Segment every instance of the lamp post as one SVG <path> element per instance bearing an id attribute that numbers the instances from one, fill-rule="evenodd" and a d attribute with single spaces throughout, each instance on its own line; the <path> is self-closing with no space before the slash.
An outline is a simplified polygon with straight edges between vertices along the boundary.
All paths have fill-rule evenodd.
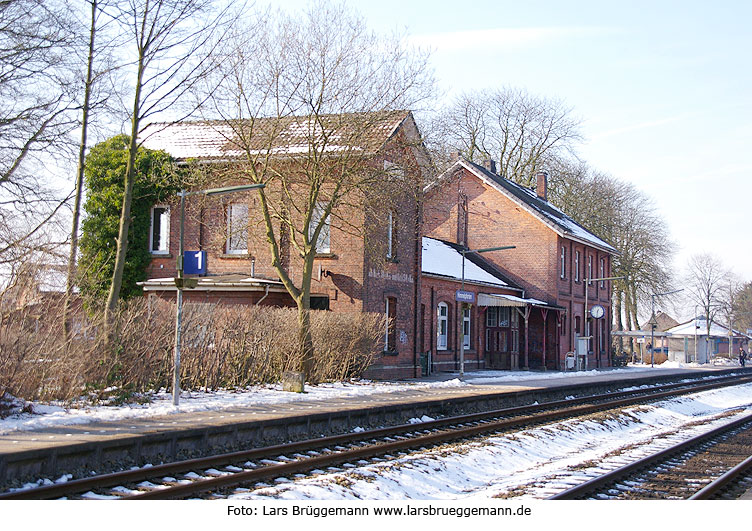
<path id="1" fill-rule="evenodd" d="M 651 367 L 654 367 L 654 332 L 657 325 L 655 319 L 655 298 L 658 297 L 665 296 L 677 293 L 683 291 L 683 288 L 663 293 L 655 293 L 651 295 Z"/>
<path id="2" fill-rule="evenodd" d="M 697 331 L 699 327 L 697 320 L 697 311 L 698 307 L 699 306 L 695 305 L 694 314 L 694 357 L 694 361 L 696 364 L 698 360 L 697 351 Z"/>
<path id="3" fill-rule="evenodd" d="M 588 287 L 590 283 L 594 282 L 612 280 L 617 280 L 627 278 L 624 276 L 615 276 L 617 277 L 612 277 L 590 278 L 586 279 L 585 285 L 585 289 L 584 310 L 583 317 L 585 326 L 584 332 L 586 337 L 589 336 L 588 317 Z M 597 368 L 600 368 L 600 351 L 596 359 L 596 364 Z"/>
<path id="4" fill-rule="evenodd" d="M 475 253 L 482 253 L 517 248 L 513 245 L 511 246 L 503 246 L 477 249 L 473 250 L 461 249 L 462 259 L 461 287 L 460 291 L 464 292 L 465 276 L 465 260 L 466 254 Z M 459 331 L 460 365 L 459 373 L 460 379 L 464 378 L 464 321 L 465 303 L 462 303 L 460 310 Z"/>
<path id="5" fill-rule="evenodd" d="M 175 279 L 175 283 L 177 290 L 177 305 L 176 314 L 173 380 L 173 406 L 179 406 L 180 382 L 180 365 L 182 330 L 183 289 L 195 287 L 197 281 L 193 279 L 187 279 L 183 277 L 184 246 L 185 197 L 192 195 L 199 195 L 210 196 L 249 190 L 266 187 L 264 183 L 224 187 L 188 192 L 183 190 L 178 194 L 180 198 L 180 212 L 179 251 L 177 259 L 177 275 Z"/>

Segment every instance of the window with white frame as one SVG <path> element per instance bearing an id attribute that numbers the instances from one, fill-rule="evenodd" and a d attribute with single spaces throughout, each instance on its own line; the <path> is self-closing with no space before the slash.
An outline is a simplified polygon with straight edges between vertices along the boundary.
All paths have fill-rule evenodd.
<path id="1" fill-rule="evenodd" d="M 593 278 L 592 263 L 592 255 L 588 255 L 588 283 L 592 285 L 592 281 L 589 280 Z"/>
<path id="2" fill-rule="evenodd" d="M 396 325 L 397 299 L 394 297 L 386 297 L 385 302 L 386 325 L 385 334 L 385 350 L 389 352 L 397 352 Z"/>
<path id="3" fill-rule="evenodd" d="M 232 203 L 227 206 L 227 227 L 226 254 L 246 254 L 248 251 L 248 205 L 243 203 Z"/>
<path id="4" fill-rule="evenodd" d="M 492 306 L 487 308 L 486 313 L 486 327 L 496 327 L 498 323 L 497 318 L 497 308 Z"/>
<path id="5" fill-rule="evenodd" d="M 498 307 L 498 327 L 510 327 L 510 307 Z"/>
<path id="6" fill-rule="evenodd" d="M 154 206 L 151 210 L 150 247 L 151 254 L 169 254 L 169 207 L 165 206 Z"/>
<path id="7" fill-rule="evenodd" d="M 330 216 L 327 216 L 322 225 L 317 241 L 312 242 L 315 248 L 316 253 L 323 254 L 330 253 L 331 249 L 330 244 Z M 315 206 L 312 212 L 308 235 L 311 240 L 316 229 L 323 217 L 326 207 L 326 203 L 322 202 L 318 202 Z"/>
<path id="8" fill-rule="evenodd" d="M 605 278 L 605 258 L 602 257 L 600 260 L 600 276 L 601 278 Z M 605 280 L 601 280 L 600 285 L 601 289 L 605 287 Z"/>
<path id="9" fill-rule="evenodd" d="M 446 351 L 448 343 L 448 305 L 442 302 L 438 304 L 437 313 L 437 349 Z"/>
<path id="10" fill-rule="evenodd" d="M 470 347 L 470 337 L 471 333 L 470 320 L 470 308 L 465 308 L 463 312 L 463 342 L 464 348 L 469 349 Z"/>
<path id="11" fill-rule="evenodd" d="M 563 246 L 561 247 L 560 258 L 560 278 L 564 279 L 566 276 L 566 258 L 565 247 Z"/>
<path id="12" fill-rule="evenodd" d="M 387 259 L 393 260 L 396 258 L 397 246 L 397 237 L 396 216 L 396 212 L 389 212 L 388 216 L 387 235 Z"/>
<path id="13" fill-rule="evenodd" d="M 574 269 L 574 280 L 575 282 L 579 282 L 580 265 L 580 252 L 576 250 L 575 254 Z"/>

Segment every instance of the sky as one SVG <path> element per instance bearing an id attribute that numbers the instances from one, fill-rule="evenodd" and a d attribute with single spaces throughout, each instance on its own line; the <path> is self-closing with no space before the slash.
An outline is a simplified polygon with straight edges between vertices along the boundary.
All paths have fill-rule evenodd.
<path id="1" fill-rule="evenodd" d="M 752 133 L 752 70 L 750 66 L 752 3 L 743 1 L 696 2 L 641 1 L 621 2 L 583 1 L 489 1 L 453 2 L 414 0 L 347 1 L 376 31 L 406 30 L 412 43 L 431 49 L 436 78 L 447 99 L 462 92 L 506 86 L 526 89 L 530 94 L 562 101 L 582 123 L 583 142 L 576 151 L 594 169 L 632 183 L 655 203 L 679 249 L 673 266 L 678 276 L 692 254 L 713 253 L 744 281 L 752 281 L 752 251 L 749 244 L 747 207 L 752 190 L 752 160 L 748 155 L 748 143 Z M 287 0 L 277 5 L 294 10 L 307 4 L 304 0 Z"/>

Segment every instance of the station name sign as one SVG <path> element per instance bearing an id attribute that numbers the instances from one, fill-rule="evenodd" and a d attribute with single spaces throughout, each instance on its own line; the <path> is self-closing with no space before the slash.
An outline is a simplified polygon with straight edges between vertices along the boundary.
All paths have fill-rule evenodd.
<path id="1" fill-rule="evenodd" d="M 455 300 L 459 302 L 471 303 L 475 303 L 475 293 L 467 291 L 460 290 L 456 290 Z"/>

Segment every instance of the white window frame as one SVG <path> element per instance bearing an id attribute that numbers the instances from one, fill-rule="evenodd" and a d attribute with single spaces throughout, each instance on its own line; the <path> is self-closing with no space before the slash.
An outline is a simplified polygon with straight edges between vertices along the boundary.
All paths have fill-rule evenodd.
<path id="1" fill-rule="evenodd" d="M 579 282 L 580 278 L 579 277 L 579 271 L 580 251 L 576 250 L 578 251 L 575 251 L 575 263 L 574 280 L 575 282 Z"/>
<path id="2" fill-rule="evenodd" d="M 437 350 L 447 350 L 448 346 L 449 316 L 449 308 L 447 304 L 442 302 L 437 305 Z"/>
<path id="3" fill-rule="evenodd" d="M 560 278 L 565 280 L 566 276 L 566 256 L 565 247 L 561 245 L 560 264 Z"/>
<path id="4" fill-rule="evenodd" d="M 229 203 L 226 209 L 226 220 L 227 230 L 225 248 L 226 254 L 232 254 L 241 255 L 248 254 L 248 204 L 244 203 Z M 242 209 L 246 209 L 244 219 L 240 219 L 242 216 Z M 236 208 L 240 210 L 237 215 L 234 211 Z M 236 225 L 239 220 L 241 224 L 240 228 Z"/>
<path id="5" fill-rule="evenodd" d="M 154 255 L 168 255 L 170 246 L 170 208 L 166 205 L 155 205 L 151 208 L 150 215 L 149 246 L 150 253 Z M 164 211 L 160 216 L 160 244 L 158 249 L 154 249 L 154 240 L 153 242 L 154 231 L 155 213 L 156 209 L 163 209 Z"/>
<path id="6" fill-rule="evenodd" d="M 486 312 L 486 327 L 494 327 L 498 326 L 498 313 L 497 308 L 493 306 L 488 306 Z"/>
<path id="7" fill-rule="evenodd" d="M 593 281 L 589 280 L 593 278 L 592 271 L 592 255 L 588 255 L 588 284 L 592 286 L 592 282 Z"/>
<path id="8" fill-rule="evenodd" d="M 326 208 L 327 203 L 323 202 L 317 202 L 312 212 L 308 234 L 310 240 L 315 249 L 316 254 L 327 254 L 331 252 L 331 216 L 327 216 L 319 235 L 318 241 L 312 241 L 313 235 L 319 223 Z"/>
<path id="9" fill-rule="evenodd" d="M 470 349 L 471 321 L 470 308 L 464 308 L 463 311 L 463 344 L 465 349 Z"/>
<path id="10" fill-rule="evenodd" d="M 503 306 L 499 306 L 497 314 L 498 326 L 506 328 L 510 327 L 510 321 L 512 317 L 516 312 L 513 307 Z"/>
<path id="11" fill-rule="evenodd" d="M 387 241 L 387 253 L 386 257 L 393 260 L 395 251 L 394 246 L 394 214 L 391 210 L 388 215 Z"/>
<path id="12" fill-rule="evenodd" d="M 601 278 L 605 278 L 605 258 L 601 257 L 600 260 L 600 276 Z M 605 287 L 605 280 L 601 280 L 600 285 L 601 289 Z"/>
<path id="13" fill-rule="evenodd" d="M 385 321 L 384 352 L 389 351 L 389 346 L 390 324 L 389 320 L 390 310 L 390 297 L 386 296 L 385 299 Z M 395 343 L 394 348 L 397 349 L 396 342 L 396 323 L 393 323 L 393 328 L 395 335 Z M 396 298 L 395 300 L 395 310 L 396 308 Z M 395 315 L 396 317 L 396 310 Z"/>

